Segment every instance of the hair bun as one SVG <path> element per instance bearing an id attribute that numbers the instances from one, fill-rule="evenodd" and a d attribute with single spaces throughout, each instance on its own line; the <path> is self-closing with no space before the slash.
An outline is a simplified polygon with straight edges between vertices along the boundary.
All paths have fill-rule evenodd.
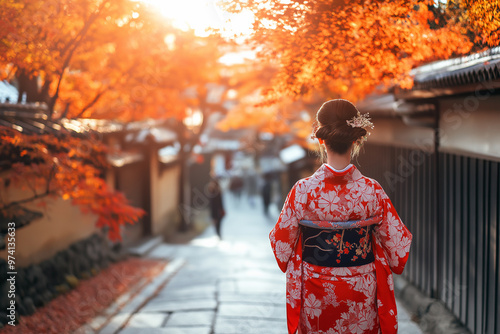
<path id="1" fill-rule="evenodd" d="M 347 123 L 359 114 L 359 112 L 355 106 L 347 100 L 338 99 L 325 102 L 318 111 L 316 117 L 318 126 L 315 132 L 315 136 L 320 139 L 324 140 L 328 148 L 337 153 L 342 154 L 347 152 L 354 142 L 356 142 L 367 134 L 367 132 L 364 128 L 358 127 L 353 127 Z"/>

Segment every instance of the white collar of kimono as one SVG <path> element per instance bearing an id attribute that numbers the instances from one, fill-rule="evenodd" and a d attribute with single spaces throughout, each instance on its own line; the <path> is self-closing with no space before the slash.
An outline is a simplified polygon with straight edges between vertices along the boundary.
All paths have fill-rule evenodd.
<path id="1" fill-rule="evenodd" d="M 349 164 L 345 167 L 344 168 L 339 170 L 326 163 L 325 164 L 325 165 L 335 172 L 340 173 L 347 171 L 347 170 L 353 166 L 353 164 Z"/>
<path id="2" fill-rule="evenodd" d="M 363 177 L 359 170 L 353 164 L 349 164 L 346 168 L 342 169 L 341 171 L 337 170 L 325 163 L 315 172 L 314 177 L 318 179 L 322 179 L 330 175 L 336 177 L 342 177 L 346 179 L 357 180 Z"/>

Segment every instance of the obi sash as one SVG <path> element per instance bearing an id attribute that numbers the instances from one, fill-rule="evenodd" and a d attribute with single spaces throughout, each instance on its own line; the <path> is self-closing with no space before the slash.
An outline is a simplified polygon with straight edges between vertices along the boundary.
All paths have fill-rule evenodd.
<path id="1" fill-rule="evenodd" d="M 316 265 L 326 267 L 348 267 L 365 265 L 373 262 L 375 258 L 372 249 L 372 244 L 371 237 L 373 226 L 368 226 L 345 229 L 329 229 L 317 228 L 305 225 L 301 225 L 302 241 L 302 257 L 303 261 Z"/>

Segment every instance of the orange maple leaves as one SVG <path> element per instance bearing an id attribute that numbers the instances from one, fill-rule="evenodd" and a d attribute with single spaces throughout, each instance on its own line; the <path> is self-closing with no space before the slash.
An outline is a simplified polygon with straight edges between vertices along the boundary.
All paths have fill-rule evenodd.
<path id="1" fill-rule="evenodd" d="M 412 86 L 410 71 L 413 67 L 426 62 L 468 52 L 473 44 L 461 32 L 460 27 L 451 25 L 431 28 L 429 22 L 434 21 L 434 14 L 429 8 L 434 5 L 433 1 L 416 0 L 408 1 L 339 1 L 335 0 L 301 1 L 284 1 L 274 0 L 248 1 L 234 1 L 227 7 L 236 12 L 241 8 L 250 8 L 255 16 L 253 41 L 265 46 L 261 55 L 278 66 L 279 70 L 269 97 L 272 103 L 284 95 L 299 97 L 307 96 L 314 92 L 320 92 L 329 97 L 340 96 L 353 100 L 359 100 L 369 93 L 397 85 L 407 88 Z"/>
<path id="2" fill-rule="evenodd" d="M 452 0 L 448 1 L 418 0 L 375 1 L 359 0 L 350 1 L 342 0 L 291 1 L 271 0 L 237 0 L 225 3 L 226 9 L 232 12 L 250 10 L 255 18 L 251 40 L 258 48 L 259 60 L 274 65 L 276 72 L 272 80 L 262 83 L 260 89 L 264 94 L 264 104 L 261 100 L 258 108 L 244 107 L 241 120 L 234 112 L 222 124 L 223 128 L 240 127 L 253 120 L 258 124 L 264 123 L 264 118 L 282 120 L 279 127 L 265 127 L 278 130 L 272 132 L 284 132 L 283 125 L 298 125 L 301 110 L 317 109 L 317 101 L 339 97 L 354 101 L 362 100 L 368 94 L 385 92 L 391 87 L 397 86 L 407 89 L 413 86 L 412 69 L 427 62 L 463 55 L 474 49 L 498 45 L 500 33 L 500 0 L 488 1 Z M 283 113 L 281 103 L 290 99 L 294 99 L 304 103 L 304 108 L 295 108 L 295 113 Z M 261 109 L 263 104 L 274 107 L 274 113 L 267 109 Z M 306 125 L 300 136 L 309 131 L 310 127 Z"/>
<path id="3" fill-rule="evenodd" d="M 27 0 L 17 1 L 7 0 L 0 3 L 0 79 L 16 79 L 20 94 L 27 93 L 28 101 L 46 102 L 50 118 L 92 118 L 128 121 L 149 118 L 178 120 L 179 130 L 191 131 L 182 125 L 189 109 L 200 109 L 206 116 L 218 107 L 205 98 L 208 83 L 220 83 L 220 45 L 223 41 L 216 35 L 203 38 L 195 35 L 193 31 L 183 31 L 173 28 L 167 20 L 149 7 L 145 2 L 130 0 L 52 0 L 41 1 Z M 65 136 L 64 139 L 48 135 L 28 136 L 5 129 L 0 153 L 8 155 L 11 181 L 32 190 L 33 196 L 13 203 L 0 202 L 0 211 L 11 214 L 17 205 L 36 200 L 41 204 L 46 197 L 59 197 L 70 199 L 83 210 L 99 215 L 98 226 L 109 226 L 110 237 L 119 238 L 118 226 L 135 221 L 143 212 L 129 206 L 123 195 L 111 191 L 102 179 L 102 148 L 99 143 Z M 82 145 L 88 147 L 91 153 L 82 153 Z"/>
<path id="4" fill-rule="evenodd" d="M 500 42 L 500 0 L 463 0 L 461 6 L 465 17 L 463 19 L 474 33 L 477 41 L 489 46 L 497 46 Z"/>
<path id="5" fill-rule="evenodd" d="M 26 203 L 35 202 L 44 207 L 46 199 L 60 197 L 64 199 L 71 199 L 73 204 L 78 205 L 83 212 L 89 212 L 98 216 L 97 227 L 108 227 L 108 235 L 111 240 L 120 240 L 120 226 L 128 223 L 132 224 L 144 214 L 143 210 L 129 206 L 123 194 L 111 190 L 101 177 L 103 170 L 107 165 L 105 158 L 105 148 L 97 141 L 90 137 L 86 139 L 77 138 L 65 135 L 63 139 L 53 135 L 27 135 L 3 127 L 0 131 L 0 151 L 10 165 L 3 165 L 4 173 L 8 173 L 10 185 L 23 189 L 28 190 L 26 197 L 11 201 L 7 198 L 0 198 L 0 213 L 6 217 L 12 217 L 19 213 L 19 208 Z"/>
<path id="6" fill-rule="evenodd" d="M 172 27 L 167 20 L 147 6 L 144 2 L 127 0 L 54 0 L 38 1 L 24 0 L 19 2 L 5 1 L 0 2 L 0 12 L 9 17 L 8 29 L 0 29 L 0 79 L 17 77 L 20 93 L 27 92 L 29 101 L 46 102 L 54 117 L 74 117 L 120 119 L 126 121 L 148 118 L 184 118 L 186 107 L 194 103 L 183 94 L 188 88 L 218 80 L 220 39 L 216 36 L 204 38 L 196 36 L 192 31 L 181 31 Z"/>

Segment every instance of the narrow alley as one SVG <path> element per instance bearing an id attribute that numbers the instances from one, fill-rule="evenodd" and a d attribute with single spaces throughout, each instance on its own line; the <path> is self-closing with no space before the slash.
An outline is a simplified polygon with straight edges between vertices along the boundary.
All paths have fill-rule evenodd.
<path id="1" fill-rule="evenodd" d="M 276 264 L 269 243 L 268 234 L 274 224 L 279 213 L 275 205 L 271 207 L 271 218 L 265 217 L 260 201 L 255 201 L 252 205 L 245 195 L 238 200 L 226 192 L 224 199 L 226 211 L 222 229 L 223 241 L 218 240 L 213 227 L 207 228 L 204 233 L 187 244 L 161 244 L 148 254 L 149 257 L 174 259 L 183 263 L 175 274 L 155 297 L 151 299 L 130 318 L 125 327 L 117 333 L 123 334 L 146 333 L 193 334 L 286 334 L 285 293 L 285 277 Z M 416 324 L 411 321 L 406 311 L 399 305 L 400 333 L 411 334 L 421 333 Z M 111 333 L 115 327 L 110 324 L 100 333 Z"/>

